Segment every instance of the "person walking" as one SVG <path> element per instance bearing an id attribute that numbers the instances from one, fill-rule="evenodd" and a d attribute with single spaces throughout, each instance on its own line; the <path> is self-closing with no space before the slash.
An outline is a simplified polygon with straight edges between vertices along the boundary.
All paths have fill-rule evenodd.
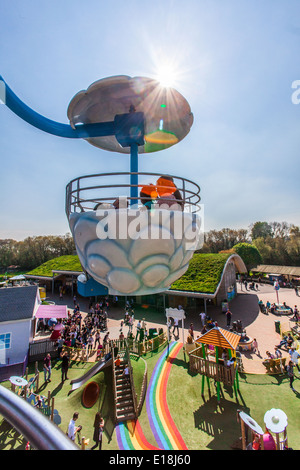
<path id="1" fill-rule="evenodd" d="M 100 412 L 97 412 L 95 416 L 94 425 L 94 429 L 93 440 L 95 443 L 95 445 L 91 447 L 91 450 L 94 450 L 98 445 L 100 451 L 102 448 L 102 441 L 104 426 L 104 420 L 102 417 Z"/>
<path id="2" fill-rule="evenodd" d="M 202 323 L 202 327 L 203 327 L 205 326 L 206 314 L 205 312 L 202 312 L 198 315 L 200 315 L 201 323 Z"/>
<path id="3" fill-rule="evenodd" d="M 101 339 L 100 331 L 101 330 L 97 329 L 95 335 L 94 349 L 96 349 L 96 345 L 101 343 L 100 339 Z"/>
<path id="4" fill-rule="evenodd" d="M 290 388 L 294 391 L 292 392 L 296 392 L 296 391 L 293 386 L 294 376 L 294 369 L 293 371 L 294 366 L 293 362 L 291 359 L 286 367 L 286 371 L 290 381 Z"/>
<path id="5" fill-rule="evenodd" d="M 299 320 L 299 312 L 296 304 L 293 311 L 293 317 L 291 317 L 291 320 L 295 320 L 297 323 Z"/>
<path id="6" fill-rule="evenodd" d="M 68 379 L 67 374 L 68 376 L 69 361 L 69 357 L 67 352 L 65 351 L 62 355 L 62 366 L 61 373 L 62 371 L 61 381 L 63 382 Z"/>
<path id="7" fill-rule="evenodd" d="M 69 423 L 68 428 L 67 434 L 70 439 L 74 442 L 75 442 L 76 434 L 81 431 L 82 427 L 83 426 L 76 426 L 76 422 L 79 416 L 79 413 L 77 412 L 76 411 L 73 415 L 73 416 Z"/>
<path id="8" fill-rule="evenodd" d="M 227 327 L 230 328 L 232 315 L 231 311 L 228 308 L 226 312 L 227 323 Z"/>
<path id="9" fill-rule="evenodd" d="M 252 344 L 253 352 L 254 352 L 258 354 L 260 354 L 258 348 L 258 344 L 256 339 L 255 337 Z"/>
<path id="10" fill-rule="evenodd" d="M 51 382 L 51 357 L 49 352 L 45 357 L 43 362 L 44 380 L 46 382 Z"/>
<path id="11" fill-rule="evenodd" d="M 291 347 L 291 349 L 289 351 L 290 356 L 291 360 L 293 363 L 297 368 L 299 373 L 300 373 L 300 368 L 298 363 L 300 356 L 300 355 L 296 349 L 295 347 Z"/>
<path id="12" fill-rule="evenodd" d="M 140 335 L 141 328 L 141 324 L 140 320 L 139 320 L 136 326 L 136 337 L 135 339 L 137 342 Z"/>
<path id="13" fill-rule="evenodd" d="M 179 334 L 179 327 L 178 320 L 176 317 L 174 320 L 173 333 L 175 337 L 175 328 L 177 332 L 177 337 Z"/>
<path id="14" fill-rule="evenodd" d="M 90 350 L 92 351 L 94 340 L 92 334 L 93 333 L 90 333 L 88 338 L 87 341 L 87 357 L 89 356 Z"/>

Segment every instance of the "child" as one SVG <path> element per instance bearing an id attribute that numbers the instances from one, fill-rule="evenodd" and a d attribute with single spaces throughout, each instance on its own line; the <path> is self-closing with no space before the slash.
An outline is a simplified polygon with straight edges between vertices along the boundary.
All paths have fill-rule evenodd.
<path id="1" fill-rule="evenodd" d="M 256 339 L 255 337 L 252 344 L 252 348 L 254 353 L 258 353 L 259 355 L 258 344 Z"/>

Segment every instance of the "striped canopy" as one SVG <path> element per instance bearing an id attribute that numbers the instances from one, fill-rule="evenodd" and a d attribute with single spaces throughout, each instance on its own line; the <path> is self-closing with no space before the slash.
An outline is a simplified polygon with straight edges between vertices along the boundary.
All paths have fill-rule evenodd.
<path id="1" fill-rule="evenodd" d="M 67 306 L 65 305 L 39 305 L 39 306 L 35 315 L 36 318 L 43 318 L 47 319 L 54 318 L 66 318 L 68 317 L 68 313 Z"/>
<path id="2" fill-rule="evenodd" d="M 240 335 L 237 334 L 218 327 L 215 327 L 205 333 L 199 338 L 194 341 L 198 344 L 206 344 L 224 348 L 227 349 L 236 350 L 240 340 Z"/>

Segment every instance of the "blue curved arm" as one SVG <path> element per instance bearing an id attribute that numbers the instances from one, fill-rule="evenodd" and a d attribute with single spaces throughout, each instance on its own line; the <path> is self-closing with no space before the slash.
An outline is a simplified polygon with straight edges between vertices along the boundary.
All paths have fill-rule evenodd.
<path id="1" fill-rule="evenodd" d="M 0 86 L 4 99 L 4 103 L 8 108 L 22 119 L 35 127 L 48 133 L 62 137 L 71 138 L 84 138 L 106 136 L 111 135 L 115 135 L 115 125 L 114 121 L 101 123 L 87 124 L 78 124 L 74 130 L 70 125 L 57 122 L 49 119 L 34 111 L 19 99 L 6 83 L 0 75 Z"/>

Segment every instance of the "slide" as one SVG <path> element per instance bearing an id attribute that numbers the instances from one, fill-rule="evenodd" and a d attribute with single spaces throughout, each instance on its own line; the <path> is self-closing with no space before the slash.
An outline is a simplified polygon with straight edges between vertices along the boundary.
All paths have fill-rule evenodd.
<path id="1" fill-rule="evenodd" d="M 80 378 L 76 379 L 75 379 L 70 382 L 72 387 L 70 391 L 69 390 L 69 394 L 80 387 L 84 384 L 97 373 L 109 366 L 112 365 L 112 359 L 111 354 L 107 354 L 103 359 L 98 362 L 82 376 Z"/>

